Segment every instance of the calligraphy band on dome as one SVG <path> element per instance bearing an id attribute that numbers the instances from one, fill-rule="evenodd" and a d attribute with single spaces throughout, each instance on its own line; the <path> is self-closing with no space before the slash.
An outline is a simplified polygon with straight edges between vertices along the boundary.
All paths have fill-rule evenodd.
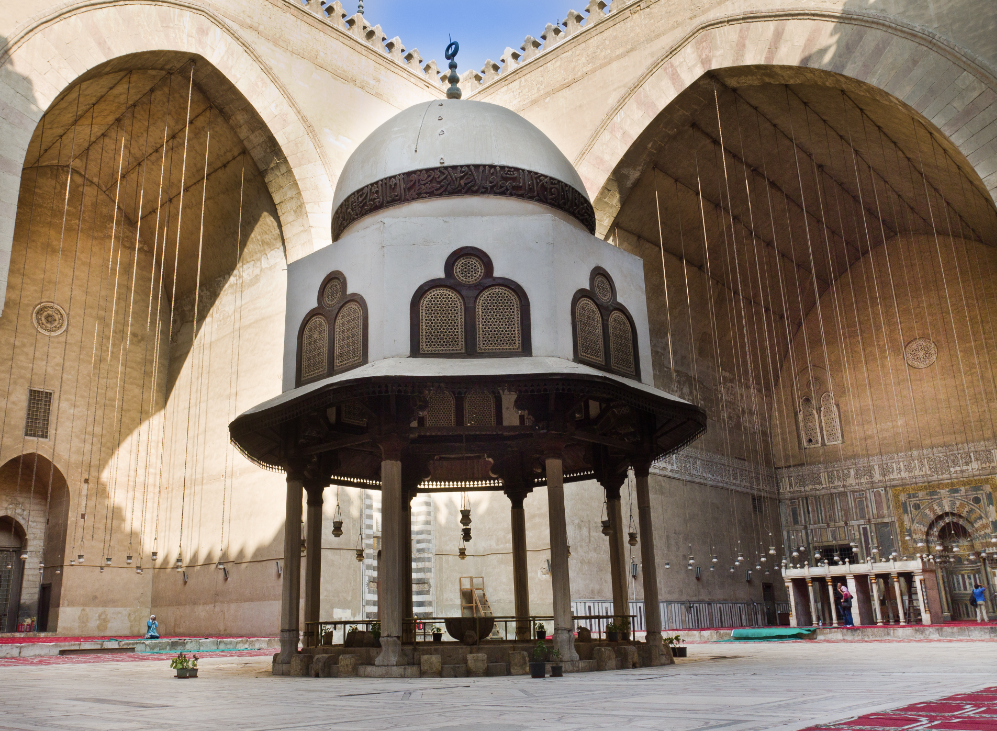
<path id="1" fill-rule="evenodd" d="M 332 239 L 337 240 L 350 225 L 364 217 L 381 210 L 413 201 L 460 196 L 490 196 L 514 198 L 543 204 L 574 217 L 592 234 L 595 230 L 595 215 L 593 207 L 584 194 L 568 183 L 545 174 L 512 166 L 487 164 L 466 164 L 420 169 L 389 176 L 363 186 L 346 197 L 334 213 L 332 224 Z"/>

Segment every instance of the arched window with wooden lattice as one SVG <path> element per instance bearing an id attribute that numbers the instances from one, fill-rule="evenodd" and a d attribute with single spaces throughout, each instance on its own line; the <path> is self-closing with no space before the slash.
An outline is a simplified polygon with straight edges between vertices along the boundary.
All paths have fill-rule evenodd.
<path id="1" fill-rule="evenodd" d="M 612 312 L 609 317 L 609 328 L 610 354 L 611 365 L 614 370 L 627 375 L 634 375 L 635 371 L 633 333 L 629 320 L 623 313 L 617 310 Z"/>
<path id="2" fill-rule="evenodd" d="M 422 296 L 419 307 L 420 352 L 424 354 L 446 354 L 463 353 L 465 349 L 464 324 L 464 306 L 461 296 L 455 291 L 447 287 L 435 287 Z"/>
<path id="3" fill-rule="evenodd" d="M 448 391 L 437 389 L 428 393 L 428 406 L 425 416 L 425 427 L 451 427 L 455 425 L 456 417 L 456 405 L 454 395 Z"/>
<path id="4" fill-rule="evenodd" d="M 577 290 L 572 300 L 572 322 L 575 360 L 593 367 L 640 380 L 639 352 L 633 321 L 626 307 L 619 301 L 616 286 L 611 275 L 603 267 L 593 267 L 589 277 L 589 288 Z"/>
<path id="5" fill-rule="evenodd" d="M 529 300 L 524 290 L 514 281 L 494 275 L 493 264 L 486 253 L 473 247 L 463 247 L 451 253 L 444 264 L 444 277 L 426 282 L 417 288 L 412 298 L 411 313 L 411 355 L 415 357 L 499 357 L 531 354 Z"/>
<path id="6" fill-rule="evenodd" d="M 346 278 L 342 272 L 334 271 L 325 277 L 318 289 L 316 298 L 317 306 L 305 314 L 298 335 L 298 345 L 296 387 L 366 364 L 367 360 L 367 310 L 364 298 L 358 294 L 348 292 Z"/>
<path id="7" fill-rule="evenodd" d="M 473 390 L 464 395 L 464 425 L 469 426 L 496 426 L 496 403 L 493 395 L 484 390 Z"/>
<path id="8" fill-rule="evenodd" d="M 800 401 L 800 406 L 798 414 L 801 440 L 801 444 L 804 449 L 820 447 L 822 445 L 821 434 L 817 409 L 811 397 L 805 395 Z"/>
<path id="9" fill-rule="evenodd" d="M 843 437 L 840 419 L 840 413 L 832 392 L 825 392 L 820 399 L 820 414 L 821 424 L 823 431 L 824 443 L 828 445 L 835 445 L 843 443 Z"/>
<path id="10" fill-rule="evenodd" d="M 340 309 L 335 321 L 334 343 L 334 370 L 339 371 L 359 365 L 362 361 L 363 349 L 363 311 L 359 303 L 352 301 L 347 303 Z"/>
<path id="11" fill-rule="evenodd" d="M 310 380 L 326 376 L 328 369 L 329 329 L 327 320 L 321 315 L 314 315 L 308 321 L 304 328 L 301 346 L 301 380 Z"/>
<path id="12" fill-rule="evenodd" d="M 477 350 L 482 353 L 493 352 L 520 352 L 522 348 L 521 318 L 519 299 L 511 289 L 501 286 L 493 286 L 483 291 L 476 300 Z"/>
<path id="13" fill-rule="evenodd" d="M 575 307 L 575 323 L 578 357 L 582 360 L 600 365 L 605 365 L 605 353 L 602 316 L 598 307 L 593 300 L 583 297 L 578 300 Z"/>

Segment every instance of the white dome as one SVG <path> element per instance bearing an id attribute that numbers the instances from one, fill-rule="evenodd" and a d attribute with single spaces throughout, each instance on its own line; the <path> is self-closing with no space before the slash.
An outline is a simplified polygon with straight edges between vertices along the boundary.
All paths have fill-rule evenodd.
<path id="1" fill-rule="evenodd" d="M 591 203 L 579 175 L 570 162 L 543 132 L 515 112 L 497 105 L 469 100 L 435 100 L 413 106 L 399 113 L 372 132 L 357 148 L 349 158 L 338 181 L 333 203 L 334 216 L 350 195 L 360 191 L 361 204 L 357 208 L 354 195 L 354 210 L 343 226 L 373 211 L 413 199 L 405 196 L 390 200 L 393 181 L 385 188 L 371 189 L 371 185 L 405 173 L 451 166 L 486 165 L 503 166 L 546 176 L 572 188 L 579 195 L 566 191 L 577 211 L 573 215 L 580 220 L 588 216 L 579 209 L 591 209 Z M 570 213 L 568 204 L 556 206 Z M 367 205 L 373 197 L 379 199 L 372 205 Z M 443 195 L 461 194 L 452 191 Z"/>

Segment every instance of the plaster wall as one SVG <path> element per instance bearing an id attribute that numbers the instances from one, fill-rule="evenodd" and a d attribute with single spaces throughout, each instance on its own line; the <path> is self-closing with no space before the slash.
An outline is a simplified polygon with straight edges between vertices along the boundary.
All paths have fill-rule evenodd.
<path id="1" fill-rule="evenodd" d="M 571 299 L 576 290 L 588 287 L 591 268 L 600 264 L 613 276 L 620 302 L 629 309 L 637 329 L 642 381 L 652 383 L 654 378 L 648 365 L 650 349 L 642 265 L 638 259 L 590 234 L 538 204 L 502 199 L 460 198 L 410 203 L 371 217 L 332 245 L 290 265 L 284 348 L 284 390 L 294 389 L 298 332 L 307 312 L 317 305 L 320 284 L 331 271 L 340 270 L 346 275 L 349 291 L 363 295 L 368 305 L 369 337 L 369 362 L 392 357 L 406 357 L 411 353 L 410 318 L 412 293 L 424 282 L 443 277 L 445 260 L 456 248 L 472 245 L 485 251 L 493 260 L 495 276 L 513 279 L 526 291 L 530 306 L 533 355 L 573 359 Z M 440 360 L 441 373 L 450 361 Z"/>

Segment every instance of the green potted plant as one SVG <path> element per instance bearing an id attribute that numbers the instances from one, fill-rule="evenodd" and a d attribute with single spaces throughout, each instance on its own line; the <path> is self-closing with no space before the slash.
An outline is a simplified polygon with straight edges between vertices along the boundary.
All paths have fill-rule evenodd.
<path id="1" fill-rule="evenodd" d="M 663 639 L 664 644 L 668 646 L 671 650 L 673 658 L 676 657 L 687 657 L 687 648 L 682 645 L 682 638 L 678 635 L 665 637 Z"/>
<path id="2" fill-rule="evenodd" d="M 433 625 L 431 629 L 432 638 L 434 643 L 438 643 L 442 642 L 443 633 L 441 628 L 437 625 Z"/>
<path id="3" fill-rule="evenodd" d="M 176 677 L 183 679 L 197 677 L 197 663 L 198 659 L 196 655 L 188 657 L 185 653 L 181 652 L 171 660 L 170 667 L 176 670 Z"/>
<path id="4" fill-rule="evenodd" d="M 610 642 L 619 642 L 620 627 L 614 620 L 606 625 L 606 630 L 607 640 Z"/>
<path id="5" fill-rule="evenodd" d="M 378 620 L 370 624 L 370 632 L 376 646 L 380 648 L 381 624 Z"/>
<path id="6" fill-rule="evenodd" d="M 628 617 L 622 617 L 618 624 L 618 628 L 620 635 L 620 639 L 624 641 L 630 641 L 630 621 Z"/>
<path id="7" fill-rule="evenodd" d="M 561 655 L 560 650 L 555 646 L 550 653 L 551 671 L 551 677 L 563 677 L 563 666 L 561 662 Z"/>
<path id="8" fill-rule="evenodd" d="M 546 630 L 544 623 L 540 622 L 536 622 L 534 625 L 535 635 L 537 640 L 546 640 L 547 637 Z"/>
<path id="9" fill-rule="evenodd" d="M 529 663 L 530 673 L 532 678 L 544 678 L 546 673 L 546 665 L 548 650 L 543 641 L 538 641 L 533 650 L 532 659 Z"/>

